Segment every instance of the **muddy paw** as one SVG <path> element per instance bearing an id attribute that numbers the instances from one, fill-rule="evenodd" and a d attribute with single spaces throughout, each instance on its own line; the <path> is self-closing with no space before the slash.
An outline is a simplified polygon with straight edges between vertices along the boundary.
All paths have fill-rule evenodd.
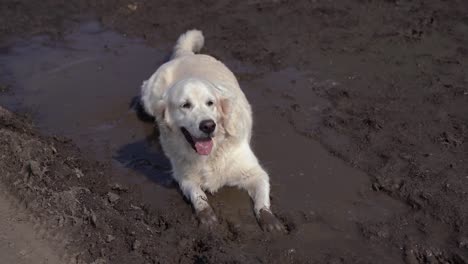
<path id="1" fill-rule="evenodd" d="M 201 225 L 204 226 L 210 227 L 217 223 L 217 218 L 212 208 L 210 207 L 208 207 L 197 213 L 197 216 Z"/>
<path id="2" fill-rule="evenodd" d="M 263 231 L 272 232 L 286 232 L 286 230 L 284 226 L 273 214 L 270 210 L 266 209 L 261 209 L 258 215 L 258 221 Z"/>

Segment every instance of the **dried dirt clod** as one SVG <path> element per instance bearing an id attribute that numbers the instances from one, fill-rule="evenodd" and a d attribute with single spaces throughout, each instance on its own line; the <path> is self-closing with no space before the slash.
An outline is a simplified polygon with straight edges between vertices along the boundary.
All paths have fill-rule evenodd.
<path id="1" fill-rule="evenodd" d="M 106 240 L 106 242 L 110 243 L 111 242 L 116 239 L 115 238 L 113 235 L 107 235 Z"/>
<path id="2" fill-rule="evenodd" d="M 125 187 L 120 185 L 121 184 L 115 183 L 111 185 L 111 189 L 117 191 L 125 192 L 128 191 L 128 188 Z"/>
<path id="3" fill-rule="evenodd" d="M 80 169 L 76 168 L 75 167 L 74 172 L 77 178 L 82 178 L 84 175 L 82 171 Z"/>
<path id="4" fill-rule="evenodd" d="M 111 192 L 110 191 L 107 195 L 108 200 L 110 203 L 114 203 L 120 199 L 120 196 L 118 194 Z"/>
<path id="5" fill-rule="evenodd" d="M 138 206 L 131 204 L 130 207 L 131 209 L 136 210 L 142 210 L 142 208 Z"/>
<path id="6" fill-rule="evenodd" d="M 33 175 L 36 176 L 42 176 L 43 173 L 41 169 L 40 165 L 37 161 L 31 160 L 29 163 L 28 168 L 29 172 Z"/>
<path id="7" fill-rule="evenodd" d="M 128 4 L 127 7 L 130 11 L 136 11 L 138 9 L 138 5 L 135 3 L 131 4 Z"/>
<path id="8" fill-rule="evenodd" d="M 136 249 L 140 248 L 141 244 L 142 243 L 138 240 L 135 240 L 132 245 L 132 250 L 138 250 Z"/>
<path id="9" fill-rule="evenodd" d="M 463 248 L 468 249 L 468 237 L 461 237 L 460 239 L 459 237 L 459 242 L 458 244 L 460 248 Z"/>

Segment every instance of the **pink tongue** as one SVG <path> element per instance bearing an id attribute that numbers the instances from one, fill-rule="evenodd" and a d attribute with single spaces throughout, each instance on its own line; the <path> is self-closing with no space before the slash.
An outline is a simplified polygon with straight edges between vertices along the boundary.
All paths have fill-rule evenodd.
<path id="1" fill-rule="evenodd" d="M 200 141 L 196 142 L 195 145 L 196 150 L 198 154 L 203 155 L 209 155 L 211 152 L 213 145 L 213 143 L 211 139 L 210 140 Z"/>

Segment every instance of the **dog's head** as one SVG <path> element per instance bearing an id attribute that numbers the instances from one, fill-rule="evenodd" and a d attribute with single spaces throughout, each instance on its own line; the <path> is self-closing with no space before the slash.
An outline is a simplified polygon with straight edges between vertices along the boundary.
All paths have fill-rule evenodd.
<path id="1" fill-rule="evenodd" d="M 194 151 L 200 155 L 209 155 L 212 151 L 217 142 L 225 138 L 226 129 L 224 121 L 228 118 L 230 105 L 232 99 L 228 91 L 222 87 L 213 84 L 204 80 L 190 78 L 178 82 L 167 91 L 162 100 L 157 103 L 157 115 L 159 115 L 158 121 L 168 128 L 169 132 L 184 138 Z"/>

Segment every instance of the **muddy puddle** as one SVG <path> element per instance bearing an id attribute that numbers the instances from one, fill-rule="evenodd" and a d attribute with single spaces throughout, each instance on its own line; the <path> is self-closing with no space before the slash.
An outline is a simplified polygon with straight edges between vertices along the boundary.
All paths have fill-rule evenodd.
<path id="1" fill-rule="evenodd" d="M 2 79 L 7 80 L 13 89 L 0 96 L 0 104 L 14 111 L 31 113 L 36 126 L 46 134 L 63 136 L 72 139 L 88 156 L 111 164 L 114 180 L 136 186 L 145 201 L 159 208 L 170 208 L 172 202 L 183 203 L 183 199 L 171 180 L 169 164 L 158 146 L 152 124 L 139 119 L 132 106 L 142 81 L 149 77 L 167 57 L 169 51 L 145 46 L 142 40 L 126 38 L 117 33 L 104 30 L 97 23 L 88 22 L 61 41 L 52 41 L 43 36 L 20 42 L 1 53 Z M 255 120 L 253 146 L 262 163 L 271 174 L 273 208 L 287 224 L 291 230 L 290 235 L 271 243 L 272 250 L 292 249 L 291 253 L 306 256 L 315 250 L 322 251 L 339 246 L 357 255 L 368 254 L 368 248 L 363 243 L 358 223 L 369 221 L 377 222 L 392 218 L 395 213 L 407 210 L 402 204 L 386 196 L 372 191 L 368 176 L 331 155 L 317 142 L 298 131 L 297 126 L 302 131 L 313 128 L 320 120 L 320 111 L 329 104 L 314 94 L 314 85 L 321 85 L 331 89 L 340 84 L 319 72 L 302 73 L 292 68 L 273 73 L 264 73 L 247 64 L 236 61 L 225 61 L 238 77 L 242 86 L 253 107 Z M 224 189 L 210 198 L 218 215 L 249 230 L 258 229 L 246 193 L 234 189 Z M 386 252 L 389 259 L 400 257 L 401 252 Z"/>

